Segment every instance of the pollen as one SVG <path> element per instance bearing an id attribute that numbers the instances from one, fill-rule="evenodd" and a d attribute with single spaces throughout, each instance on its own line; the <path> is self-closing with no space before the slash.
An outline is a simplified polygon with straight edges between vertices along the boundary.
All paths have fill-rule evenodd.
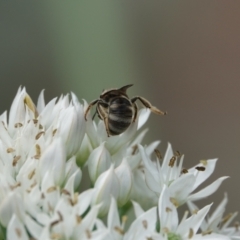
<path id="1" fill-rule="evenodd" d="M 201 160 L 200 163 L 205 166 L 207 166 L 207 160 Z"/>

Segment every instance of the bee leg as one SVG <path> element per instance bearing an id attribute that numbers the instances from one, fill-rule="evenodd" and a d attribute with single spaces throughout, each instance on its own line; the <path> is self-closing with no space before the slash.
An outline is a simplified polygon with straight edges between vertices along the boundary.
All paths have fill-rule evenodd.
<path id="1" fill-rule="evenodd" d="M 94 115 L 93 115 L 92 119 L 93 121 L 97 113 L 97 111 L 95 111 Z"/>
<path id="2" fill-rule="evenodd" d="M 102 119 L 104 122 L 106 130 L 108 137 L 110 137 L 110 133 L 108 123 L 108 115 L 105 107 L 101 105 L 105 105 L 104 104 L 106 105 L 106 103 L 99 102 L 98 104 L 98 108 L 97 109 L 100 119 Z"/>
<path id="3" fill-rule="evenodd" d="M 151 104 L 149 101 L 142 97 L 137 96 L 133 98 L 132 97 L 131 101 L 133 104 L 136 100 L 140 100 L 141 102 L 145 107 L 150 109 L 153 113 L 161 115 L 166 115 L 167 113 L 168 112 L 164 112 L 153 106 Z"/>
<path id="4" fill-rule="evenodd" d="M 136 120 L 137 115 L 138 111 L 138 108 L 136 103 L 134 101 L 133 105 L 134 109 L 134 113 L 133 122 L 137 121 Z"/>
<path id="5" fill-rule="evenodd" d="M 89 103 L 89 105 L 85 112 L 84 117 L 87 122 L 87 115 L 89 111 L 91 108 L 92 107 L 100 100 L 98 99 L 96 100 L 95 100 Z"/>
<path id="6" fill-rule="evenodd" d="M 108 124 L 108 118 L 106 115 L 104 118 L 104 122 L 106 130 L 108 137 L 110 137 L 110 134 Z"/>

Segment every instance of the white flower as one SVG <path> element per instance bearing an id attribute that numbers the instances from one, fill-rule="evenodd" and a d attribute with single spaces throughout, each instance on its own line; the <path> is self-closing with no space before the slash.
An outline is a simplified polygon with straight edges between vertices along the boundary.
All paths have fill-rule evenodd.
<path id="1" fill-rule="evenodd" d="M 120 185 L 119 180 L 114 170 L 114 168 L 112 164 L 111 167 L 105 172 L 100 175 L 96 182 L 94 187 L 95 191 L 95 193 L 93 199 L 93 204 L 101 204 L 101 206 L 99 211 L 99 215 L 102 216 L 106 215 L 109 209 L 111 197 L 112 196 L 116 199 L 118 198 L 119 194 Z"/>
<path id="2" fill-rule="evenodd" d="M 201 225 L 211 206 L 211 204 L 206 206 L 200 210 L 194 213 L 191 217 L 187 218 L 187 214 L 186 213 L 180 223 L 178 220 L 178 215 L 176 207 L 172 201 L 169 188 L 165 184 L 160 196 L 159 201 L 158 208 L 160 224 L 160 234 L 164 236 L 164 235 L 168 237 L 168 239 L 177 239 L 182 240 L 193 239 L 216 239 L 223 240 L 228 239 L 228 237 L 221 235 L 209 233 L 206 237 L 200 234 L 197 234 L 198 230 Z"/>
<path id="3" fill-rule="evenodd" d="M 231 213 L 225 216 L 224 215 L 224 214 L 228 200 L 228 198 L 227 194 L 225 194 L 223 199 L 212 214 L 207 219 L 202 222 L 201 228 L 202 232 L 206 234 L 210 233 L 214 233 L 227 236 L 232 239 L 240 239 L 240 233 L 238 227 L 238 225 L 234 227 L 229 227 L 229 226 L 238 213 L 237 212 Z M 189 200 L 188 205 L 191 212 L 195 212 L 198 211 L 198 207 L 193 203 Z"/>
<path id="4" fill-rule="evenodd" d="M 90 178 L 93 183 L 95 183 L 95 182 L 99 176 L 99 175 L 108 170 L 111 165 L 112 161 L 110 154 L 106 148 L 105 147 L 105 143 L 104 141 L 101 145 L 92 151 L 89 157 L 87 165 L 88 165 L 88 170 Z"/>
<path id="5" fill-rule="evenodd" d="M 144 170 L 146 178 L 146 182 L 148 186 L 151 190 L 159 195 L 162 191 L 164 184 L 168 186 L 171 196 L 176 206 L 179 206 L 189 200 L 195 201 L 206 197 L 210 195 L 216 191 L 220 185 L 227 177 L 222 177 L 218 179 L 208 186 L 196 193 L 192 194 L 192 192 L 212 174 L 214 170 L 217 159 L 208 160 L 202 161 L 196 166 L 188 170 L 182 171 L 183 155 L 180 159 L 179 164 L 177 162 L 178 156 L 174 155 L 170 144 L 169 144 L 165 155 L 162 164 L 158 160 L 154 162 L 150 159 L 144 148 L 139 144 L 139 149 L 141 153 L 145 168 Z"/>

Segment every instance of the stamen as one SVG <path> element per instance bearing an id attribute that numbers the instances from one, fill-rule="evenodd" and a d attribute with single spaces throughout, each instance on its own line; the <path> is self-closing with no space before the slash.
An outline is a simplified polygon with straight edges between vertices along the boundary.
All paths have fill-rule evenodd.
<path id="1" fill-rule="evenodd" d="M 234 225 L 235 228 L 238 233 L 239 230 L 239 226 L 240 226 L 239 222 L 235 222 Z"/>
<path id="2" fill-rule="evenodd" d="M 199 209 L 195 209 L 190 213 L 193 215 L 198 213 Z"/>
<path id="3" fill-rule="evenodd" d="M 181 155 L 181 153 L 177 150 L 176 152 L 175 150 L 175 155 L 176 157 L 180 157 Z"/>
<path id="4" fill-rule="evenodd" d="M 168 207 L 167 206 L 165 210 L 168 214 L 168 212 L 172 212 L 172 209 Z"/>
<path id="5" fill-rule="evenodd" d="M 76 216 L 76 220 L 77 224 L 79 224 L 83 221 L 82 220 L 81 216 L 77 215 Z"/>
<path id="6" fill-rule="evenodd" d="M 91 232 L 87 229 L 85 232 L 88 239 L 91 239 Z"/>
<path id="7" fill-rule="evenodd" d="M 38 117 L 38 113 L 36 108 L 32 100 L 28 94 L 27 93 L 24 99 L 24 102 L 27 107 L 34 113 L 34 117 L 36 118 Z"/>
<path id="8" fill-rule="evenodd" d="M 194 233 L 193 229 L 191 227 L 189 230 L 188 238 L 191 239 L 193 237 Z"/>
<path id="9" fill-rule="evenodd" d="M 170 201 L 175 207 L 179 207 L 179 203 L 178 203 L 177 199 L 176 199 L 172 197 L 170 197 Z"/>
<path id="10" fill-rule="evenodd" d="M 35 136 L 35 140 L 37 140 L 44 134 L 46 133 L 43 131 L 42 131 L 40 132 Z"/>
<path id="11" fill-rule="evenodd" d="M 50 237 L 52 240 L 57 240 L 62 238 L 62 235 L 57 233 L 52 233 Z"/>
<path id="12" fill-rule="evenodd" d="M 169 229 L 166 227 L 165 227 L 162 229 L 164 233 L 168 234 L 169 233 Z"/>
<path id="13" fill-rule="evenodd" d="M 41 155 L 41 149 L 39 144 L 37 144 L 35 145 L 36 155 L 42 156 Z"/>
<path id="14" fill-rule="evenodd" d="M 158 160 L 162 160 L 162 156 L 161 152 L 157 149 L 155 149 L 154 152 L 158 159 Z"/>
<path id="15" fill-rule="evenodd" d="M 123 215 L 122 218 L 122 223 L 126 223 L 126 222 L 128 218 L 126 215 Z"/>
<path id="16" fill-rule="evenodd" d="M 53 137 L 56 133 L 57 131 L 57 129 L 54 129 L 52 133 Z"/>
<path id="17" fill-rule="evenodd" d="M 62 195 L 63 194 L 70 196 L 71 195 L 69 191 L 65 189 L 62 189 L 61 193 L 62 191 Z"/>
<path id="18" fill-rule="evenodd" d="M 15 149 L 11 148 L 7 148 L 7 153 L 11 153 L 15 151 Z"/>
<path id="19" fill-rule="evenodd" d="M 200 160 L 200 163 L 204 165 L 205 167 L 207 164 L 207 160 Z"/>
<path id="20" fill-rule="evenodd" d="M 119 227 L 120 226 L 116 226 L 115 225 L 114 230 L 120 234 L 120 235 L 124 235 L 124 230 Z"/>
<path id="21" fill-rule="evenodd" d="M 10 185 L 11 190 L 17 189 L 16 188 L 21 186 L 21 184 L 22 183 L 18 182 L 14 185 Z"/>
<path id="22" fill-rule="evenodd" d="M 209 229 L 201 233 L 203 236 L 208 235 L 212 233 L 212 230 Z"/>
<path id="23" fill-rule="evenodd" d="M 33 119 L 33 123 L 36 124 L 38 123 L 38 120 L 37 119 Z"/>
<path id="24" fill-rule="evenodd" d="M 15 228 L 15 231 L 18 237 L 21 238 L 22 234 L 21 230 L 19 228 Z"/>
<path id="25" fill-rule="evenodd" d="M 198 166 L 194 168 L 197 170 L 200 171 L 205 171 L 206 168 L 202 166 Z"/>
<path id="26" fill-rule="evenodd" d="M 14 127 L 17 128 L 19 128 L 23 126 L 23 124 L 21 123 L 15 123 Z"/>
<path id="27" fill-rule="evenodd" d="M 30 181 L 35 174 L 35 170 L 37 169 L 33 169 L 28 175 L 28 178 Z"/>
<path id="28" fill-rule="evenodd" d="M 50 193 L 57 190 L 57 187 L 55 186 L 51 186 L 53 187 L 49 187 L 47 190 L 47 193 Z"/>
<path id="29" fill-rule="evenodd" d="M 169 164 L 168 166 L 173 167 L 176 160 L 176 157 L 174 156 L 170 159 Z"/>
<path id="30" fill-rule="evenodd" d="M 184 174 L 188 173 L 188 170 L 186 169 L 182 169 L 181 173 Z"/>
<path id="31" fill-rule="evenodd" d="M 37 182 L 35 180 L 34 183 L 30 185 L 30 188 L 32 188 L 36 186 L 37 184 Z"/>
<path id="32" fill-rule="evenodd" d="M 148 225 L 147 221 L 145 220 L 143 220 L 142 223 L 144 228 L 147 229 Z"/>
<path id="33" fill-rule="evenodd" d="M 232 217 L 233 213 L 229 213 L 229 214 L 225 216 L 222 220 L 223 225 L 225 223 Z"/>
<path id="34" fill-rule="evenodd" d="M 138 147 L 139 146 L 135 145 L 131 147 L 133 148 L 131 149 L 133 149 L 131 155 L 134 155 L 138 149 Z"/>
<path id="35" fill-rule="evenodd" d="M 15 156 L 13 160 L 12 165 L 15 167 L 18 161 L 20 160 L 21 156 Z"/>

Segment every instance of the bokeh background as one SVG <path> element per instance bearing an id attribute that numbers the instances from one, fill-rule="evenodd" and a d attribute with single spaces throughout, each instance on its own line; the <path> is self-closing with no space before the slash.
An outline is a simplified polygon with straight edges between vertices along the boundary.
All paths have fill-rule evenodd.
<path id="1" fill-rule="evenodd" d="M 129 91 L 129 96 L 140 95 L 148 99 L 162 110 L 167 110 L 169 114 L 163 118 L 152 114 L 147 124 L 149 131 L 145 140 L 146 144 L 158 139 L 162 141 L 160 148 L 163 153 L 169 141 L 175 149 L 185 154 L 185 167 L 194 166 L 200 159 L 220 158 L 211 181 L 225 175 L 232 177 L 225 181 L 218 192 L 206 200 L 202 204 L 213 202 L 219 203 L 227 191 L 230 199 L 228 211 L 239 210 L 240 196 L 239 186 L 240 182 L 239 166 L 240 156 L 240 110 L 239 106 L 240 74 L 240 1 L 229 0 L 195 1 L 188 0 L 174 1 L 50 1 L 16 1 L 0 1 L 0 111 L 8 110 L 19 86 L 25 86 L 35 102 L 41 90 L 46 89 L 45 95 L 47 100 L 64 93 L 75 92 L 80 99 L 84 98 L 88 101 L 97 98 L 103 89 L 122 86 L 131 83 L 135 84 Z"/>

